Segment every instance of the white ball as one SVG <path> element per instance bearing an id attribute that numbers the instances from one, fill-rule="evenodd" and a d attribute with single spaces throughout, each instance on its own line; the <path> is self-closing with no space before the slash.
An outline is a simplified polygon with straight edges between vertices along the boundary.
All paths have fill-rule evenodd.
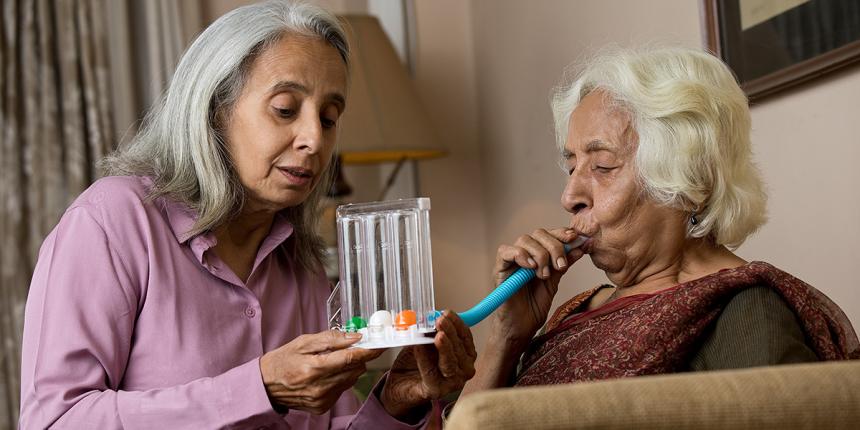
<path id="1" fill-rule="evenodd" d="M 372 314 L 372 316 L 370 317 L 368 325 L 371 326 L 378 326 L 389 327 L 393 325 L 391 313 L 386 310 L 379 310 Z"/>

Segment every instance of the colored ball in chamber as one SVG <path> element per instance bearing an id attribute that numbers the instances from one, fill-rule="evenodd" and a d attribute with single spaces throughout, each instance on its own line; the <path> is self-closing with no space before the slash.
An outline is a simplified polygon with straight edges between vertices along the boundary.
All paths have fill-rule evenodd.
<path id="1" fill-rule="evenodd" d="M 442 312 L 441 312 L 437 310 L 432 310 L 434 311 L 429 312 L 427 316 L 427 320 L 428 324 L 431 328 L 435 327 L 435 321 L 442 317 Z"/>
<path id="2" fill-rule="evenodd" d="M 346 332 L 355 332 L 363 328 L 367 327 L 366 321 L 362 318 L 358 316 L 350 318 L 345 327 Z"/>
<path id="3" fill-rule="evenodd" d="M 386 310 L 379 310 L 372 314 L 369 320 L 368 326 L 378 326 L 385 327 L 392 326 L 392 317 L 390 313 Z"/>
<path id="4" fill-rule="evenodd" d="M 417 324 L 416 312 L 412 310 L 405 310 L 395 315 L 394 325 L 395 329 L 400 330 L 407 330 L 411 326 Z"/>

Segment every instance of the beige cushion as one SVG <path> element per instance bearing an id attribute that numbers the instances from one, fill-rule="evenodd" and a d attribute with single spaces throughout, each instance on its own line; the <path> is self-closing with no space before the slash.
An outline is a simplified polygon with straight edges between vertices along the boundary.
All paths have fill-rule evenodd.
<path id="1" fill-rule="evenodd" d="M 777 429 L 860 429 L 860 360 L 846 362 L 836 362 L 775 366 L 725 371 L 702 372 L 630 378 L 588 383 L 491 390 L 460 398 L 447 421 L 446 430 L 471 429 Z"/>

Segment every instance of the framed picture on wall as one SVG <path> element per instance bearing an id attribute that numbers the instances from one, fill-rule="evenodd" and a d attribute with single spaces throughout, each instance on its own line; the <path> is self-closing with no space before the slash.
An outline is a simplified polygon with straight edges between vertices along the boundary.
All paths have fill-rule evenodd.
<path id="1" fill-rule="evenodd" d="M 706 42 L 710 50 L 719 56 L 732 68 L 750 99 L 754 101 L 860 60 L 860 0 L 702 0 Z"/>

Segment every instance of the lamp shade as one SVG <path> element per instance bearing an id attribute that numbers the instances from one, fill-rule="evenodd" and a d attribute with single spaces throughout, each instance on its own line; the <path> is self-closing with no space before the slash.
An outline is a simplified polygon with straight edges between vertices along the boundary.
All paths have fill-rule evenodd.
<path id="1" fill-rule="evenodd" d="M 407 71 L 398 57 L 393 46 L 375 17 L 363 15 L 346 15 L 340 17 L 345 23 L 351 49 L 351 79 L 346 110 L 340 120 L 338 149 L 344 164 L 380 163 L 408 159 L 414 160 L 434 158 L 445 155 L 445 151 L 440 145 Z"/>

